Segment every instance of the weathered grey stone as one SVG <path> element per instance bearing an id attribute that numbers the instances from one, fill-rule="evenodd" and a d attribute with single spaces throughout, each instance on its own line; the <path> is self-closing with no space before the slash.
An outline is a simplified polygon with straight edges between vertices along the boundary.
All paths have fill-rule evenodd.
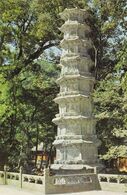
<path id="1" fill-rule="evenodd" d="M 54 179 L 54 190 L 52 189 L 55 193 L 83 191 L 97 189 L 99 189 L 99 185 L 96 173 L 98 166 L 99 168 L 98 153 L 98 147 L 100 143 L 97 138 L 95 129 L 96 121 L 93 115 L 93 103 L 92 99 L 91 94 L 93 90 L 95 79 L 91 71 L 95 63 L 91 59 L 88 50 L 92 48 L 92 41 L 88 38 L 88 34 L 90 31 L 90 27 L 86 24 L 85 20 L 88 16 L 87 11 L 75 8 L 71 9 L 65 9 L 63 13 L 60 14 L 61 18 L 65 20 L 65 22 L 60 29 L 64 33 L 64 37 L 60 44 L 63 50 L 60 62 L 61 71 L 60 78 L 57 79 L 57 83 L 58 83 L 60 87 L 60 91 L 56 98 L 55 97 L 55 101 L 59 106 L 59 112 L 53 120 L 54 123 L 58 126 L 56 139 L 53 144 L 56 148 L 56 158 L 55 162 L 51 166 L 55 173 Z"/>
<path id="2" fill-rule="evenodd" d="M 90 27 L 86 24 L 85 20 L 88 16 L 87 11 L 75 8 L 72 9 L 65 9 L 63 13 L 60 14 L 61 18 L 65 20 L 65 22 L 60 29 L 64 34 L 64 38 L 61 42 L 61 46 L 63 51 L 60 63 L 61 68 L 61 72 L 60 77 L 57 82 L 60 86 L 60 91 L 58 95 L 55 99 L 55 101 L 59 106 L 59 114 L 57 114 L 55 119 L 53 119 L 53 122 L 58 125 L 57 135 L 54 144 L 56 148 L 56 158 L 55 163 L 50 168 L 60 171 L 61 170 L 76 170 L 83 169 L 88 166 L 94 169 L 99 165 L 98 158 L 98 153 L 97 148 L 100 142 L 98 140 L 96 135 L 95 126 L 96 122 L 92 112 L 93 112 L 93 105 L 91 95 L 93 88 L 95 80 L 91 72 L 91 68 L 95 65 L 88 53 L 88 51 L 92 46 L 92 41 L 88 38 L 88 34 L 90 31 Z"/>

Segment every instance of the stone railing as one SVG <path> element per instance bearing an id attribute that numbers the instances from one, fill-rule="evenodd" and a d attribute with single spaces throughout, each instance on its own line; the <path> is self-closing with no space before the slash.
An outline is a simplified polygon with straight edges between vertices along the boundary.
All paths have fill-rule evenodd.
<path id="1" fill-rule="evenodd" d="M 45 184 L 45 180 L 44 176 L 30 175 L 26 174 L 22 174 L 22 187 L 25 188 L 33 189 L 39 191 L 37 190 L 42 191 L 44 192 L 45 188 L 44 190 L 45 186 L 44 188 Z"/>
<path id="2" fill-rule="evenodd" d="M 4 171 L 0 171 L 0 184 L 9 185 L 18 186 L 16 187 L 31 189 L 31 190 L 35 190 L 39 191 L 44 192 L 44 188 L 45 184 L 44 176 L 31 175 L 25 174 L 22 173 L 22 171 L 21 169 L 19 173 L 10 172 L 6 171 L 6 168 Z"/>
<path id="3" fill-rule="evenodd" d="M 5 172 L 4 171 L 0 171 L 0 184 L 5 184 Z"/>
<path id="4" fill-rule="evenodd" d="M 87 174 L 60 175 L 51 175 L 51 173 L 49 169 L 44 169 L 44 176 L 31 175 L 25 174 L 22 173 L 22 169 L 21 168 L 19 173 L 9 172 L 5 169 L 4 171 L 0 171 L 0 184 L 2 184 L 14 186 L 33 190 L 40 191 L 44 193 L 57 193 L 72 192 L 72 188 L 76 190 L 74 191 L 83 191 L 96 189 L 97 185 L 98 187 L 97 175 L 92 173 L 90 174 L 85 173 Z"/>
<path id="5" fill-rule="evenodd" d="M 127 175 L 123 175 L 107 174 L 98 174 L 98 178 L 100 185 L 100 186 L 102 190 L 111 191 L 126 192 L 127 192 Z"/>
<path id="6" fill-rule="evenodd" d="M 51 194 L 52 193 L 58 193 L 73 192 L 73 190 L 76 192 L 82 191 L 99 190 L 108 191 L 127 192 L 127 175 L 104 174 L 87 173 L 83 174 L 57 175 L 51 175 L 51 173 L 49 169 L 44 169 L 44 176 L 40 176 L 34 175 L 23 174 L 21 168 L 19 173 L 9 172 L 5 169 L 4 171 L 0 171 L 0 184 L 11 185 L 22 188 L 24 188 L 32 190 L 40 191 L 43 193 Z"/>

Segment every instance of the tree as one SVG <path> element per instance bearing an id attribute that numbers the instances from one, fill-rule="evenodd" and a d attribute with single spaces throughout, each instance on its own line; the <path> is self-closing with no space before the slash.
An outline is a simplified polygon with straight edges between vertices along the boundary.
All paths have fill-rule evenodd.
<path id="1" fill-rule="evenodd" d="M 106 160 L 116 159 L 119 157 L 125 157 L 127 156 L 126 143 L 127 130 L 126 109 L 126 68 L 125 70 L 127 59 L 126 48 L 126 44 L 127 43 L 123 44 L 123 50 L 121 50 L 118 54 L 119 61 L 118 62 L 115 67 L 113 72 L 107 75 L 107 76 L 104 80 L 99 82 L 97 87 L 94 93 L 94 97 L 96 110 L 97 118 L 98 116 L 97 130 L 101 140 L 102 140 L 102 144 L 100 149 L 101 157 Z"/>
<path id="2" fill-rule="evenodd" d="M 2 153 L 7 159 L 2 159 L 4 163 L 8 161 L 10 165 L 17 166 L 23 165 L 25 161 L 29 160 L 30 150 L 33 146 L 38 144 L 43 141 L 46 150 L 50 149 L 56 133 L 56 128 L 52 121 L 57 111 L 57 107 L 53 100 L 58 92 L 58 88 L 55 83 L 55 79 L 58 73 L 57 67 L 55 64 L 46 62 L 45 60 L 36 62 L 36 64 L 20 74 L 21 75 L 15 78 L 15 83 L 10 83 L 9 87 L 7 87 L 6 92 L 8 96 L 8 103 L 6 109 L 0 117 L 1 121 L 0 123 L 1 127 L 0 131 L 2 136 L 2 142 L 0 142 L 0 145 Z M 3 102 L 0 102 L 1 107 L 4 106 Z M 3 145 L 6 146 L 4 150 L 2 149 Z M 3 101 L 6 101 L 5 96 Z M 4 87 L 3 83 L 1 87 Z"/>
<path id="3" fill-rule="evenodd" d="M 97 80 L 101 80 L 105 78 L 107 74 L 112 72 L 115 66 L 118 62 L 117 54 L 121 49 L 122 51 L 122 44 L 125 38 L 127 32 L 126 21 L 126 15 L 127 11 L 126 6 L 126 0 L 118 0 L 117 2 L 113 0 L 114 1 L 110 0 L 105 1 L 101 0 L 92 0 L 94 1 L 90 1 L 89 5 L 91 8 L 93 14 L 93 18 L 90 22 L 91 28 L 93 29 L 92 36 L 94 45 L 95 53 L 94 51 L 95 54 L 93 59 L 95 59 L 95 66 L 96 78 Z"/>
<path id="4" fill-rule="evenodd" d="M 1 65 L 7 64 L 14 67 L 13 68 L 10 75 L 9 71 L 9 78 L 13 78 L 14 76 L 19 74 L 22 69 L 27 66 L 33 64 L 34 60 L 38 59 L 43 52 L 47 49 L 54 45 L 58 45 L 60 36 L 60 32 L 58 29 L 59 26 L 61 26 L 62 22 L 59 16 L 59 14 L 64 8 L 69 6 L 69 5 L 73 6 L 77 2 L 76 0 L 72 1 L 54 0 L 50 1 L 44 0 L 16 0 L 18 1 L 12 0 L 2 0 L 0 3 L 0 15 L 1 21 L 0 19 L 1 24 L 0 31 L 1 38 L 0 39 L 0 49 L 1 53 L 0 57 Z"/>
<path id="5" fill-rule="evenodd" d="M 28 148 L 30 148 L 32 144 L 32 138 L 34 144 L 36 139 L 37 129 L 41 129 L 41 132 L 39 136 L 39 140 L 46 138 L 46 131 L 51 129 L 51 133 L 49 132 L 50 137 L 45 141 L 48 146 L 49 139 L 52 140 L 51 135 L 54 137 L 54 126 L 51 122 L 51 118 L 56 109 L 54 105 L 51 112 L 50 111 L 53 104 L 52 101 L 55 93 L 56 95 L 57 88 L 53 81 L 43 75 L 48 73 L 50 77 L 55 76 L 50 71 L 42 70 L 42 65 L 46 63 L 45 60 L 41 65 L 37 63 L 38 58 L 42 55 L 44 51 L 54 45 L 57 45 L 59 34 L 58 25 L 61 21 L 58 16 L 59 6 L 63 1 L 51 1 L 53 2 L 34 0 L 31 1 L 21 0 L 0 1 L 0 11 L 1 23 L 0 32 L 1 36 L 0 41 L 0 59 L 1 65 L 0 69 L 2 77 L 1 80 L 2 88 L 4 88 L 4 82 L 8 85 L 4 96 L 4 91 L 2 91 L 3 97 L 3 101 L 1 101 L 1 130 L 2 138 L 1 147 L 5 146 L 4 150 L 1 150 L 7 158 L 3 159 L 3 163 L 8 162 L 8 158 L 11 165 L 18 161 L 14 158 L 19 158 L 19 154 L 22 158 L 26 158 L 27 154 L 29 153 Z M 45 120 L 46 118 L 50 121 L 49 126 Z M 50 116 L 46 116 L 48 111 L 50 112 Z M 47 63 L 47 67 L 51 64 Z M 43 92 L 45 96 L 41 96 Z M 46 95 L 49 95 L 47 99 Z M 42 108 L 44 109 L 42 113 Z M 55 69 L 51 71 L 55 71 Z"/>

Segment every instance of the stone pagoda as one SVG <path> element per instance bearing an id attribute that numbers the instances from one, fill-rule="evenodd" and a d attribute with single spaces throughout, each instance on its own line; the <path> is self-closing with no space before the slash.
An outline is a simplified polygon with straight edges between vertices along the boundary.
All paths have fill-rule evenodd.
<path id="1" fill-rule="evenodd" d="M 59 113 L 53 121 L 58 127 L 57 134 L 54 144 L 56 148 L 56 159 L 54 163 L 51 168 L 55 170 L 57 174 L 64 173 L 84 173 L 88 170 L 92 169 L 95 170 L 98 166 L 98 149 L 97 149 L 99 142 L 96 135 L 95 126 L 96 124 L 95 119 L 92 113 L 93 109 L 93 105 L 91 95 L 92 90 L 94 85 L 95 79 L 91 72 L 91 70 L 94 65 L 88 52 L 92 47 L 92 42 L 89 37 L 90 28 L 85 22 L 88 17 L 88 12 L 84 10 L 76 8 L 66 9 L 60 14 L 62 18 L 65 22 L 60 29 L 64 33 L 64 37 L 61 42 L 62 54 L 60 64 L 61 68 L 61 72 L 60 77 L 57 81 L 60 87 L 60 91 L 58 95 L 55 99 L 55 101 L 59 106 Z"/>

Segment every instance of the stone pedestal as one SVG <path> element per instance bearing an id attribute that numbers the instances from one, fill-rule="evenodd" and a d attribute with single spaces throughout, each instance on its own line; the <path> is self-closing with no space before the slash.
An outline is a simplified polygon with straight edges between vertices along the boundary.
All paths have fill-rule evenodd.
<path id="1" fill-rule="evenodd" d="M 91 72 L 91 68 L 95 65 L 94 64 L 89 55 L 88 52 L 92 47 L 92 42 L 89 37 L 90 29 L 85 20 L 87 19 L 88 15 L 87 11 L 75 8 L 71 9 L 65 9 L 63 13 L 61 13 L 61 18 L 66 22 L 62 25 L 61 30 L 64 34 L 64 38 L 61 42 L 61 46 L 63 51 L 60 64 L 61 68 L 61 73 L 60 77 L 57 81 L 60 87 L 60 91 L 58 95 L 55 99 L 55 101 L 59 106 L 59 113 L 53 121 L 58 127 L 57 135 L 55 140 L 53 144 L 56 148 L 56 159 L 54 163 L 51 167 L 58 174 L 69 174 L 90 173 L 93 169 L 93 173 L 99 164 L 98 159 L 98 148 L 99 142 L 96 135 L 95 126 L 96 122 L 94 117 L 92 113 L 93 105 L 91 95 L 93 88 L 95 80 Z"/>

